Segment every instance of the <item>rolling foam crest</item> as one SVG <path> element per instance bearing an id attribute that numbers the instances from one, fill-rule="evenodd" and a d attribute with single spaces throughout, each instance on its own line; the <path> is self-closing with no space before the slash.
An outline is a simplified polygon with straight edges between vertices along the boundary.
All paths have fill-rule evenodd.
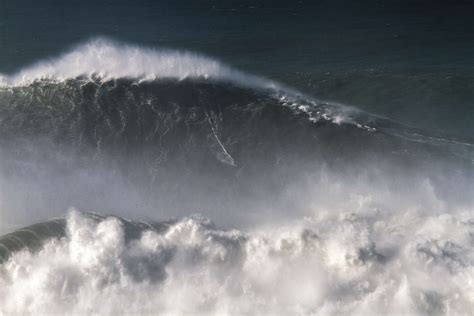
<path id="1" fill-rule="evenodd" d="M 469 236 L 474 230 L 472 214 L 421 216 L 416 212 L 408 210 L 380 219 L 380 214 L 368 212 L 363 216 L 352 213 L 322 213 L 317 217 L 275 228 L 262 228 L 246 233 L 236 230 L 219 230 L 204 218 L 197 216 L 185 218 L 175 223 L 163 234 L 146 229 L 137 240 L 125 241 L 123 226 L 115 217 L 96 222 L 76 211 L 71 211 L 67 221 L 67 237 L 48 241 L 39 253 L 19 252 L 0 268 L 0 295 L 3 299 L 1 311 L 7 313 L 91 313 L 117 314 L 125 310 L 129 313 L 157 312 L 167 314 L 192 312 L 205 313 L 302 313 L 336 314 L 341 313 L 364 314 L 383 313 L 466 314 L 471 310 L 474 257 Z"/>
<path id="2" fill-rule="evenodd" d="M 166 78 L 184 79 L 189 78 L 199 78 L 230 81 L 246 86 L 251 86 L 259 88 L 278 88 L 277 84 L 261 78 L 232 69 L 213 59 L 192 53 L 172 50 L 143 48 L 124 44 L 104 38 L 97 38 L 77 47 L 71 51 L 57 58 L 39 62 L 10 76 L 0 74 L 0 83 L 8 85 L 20 85 L 43 79 L 58 80 L 72 79 L 83 76 L 89 77 L 96 76 L 106 81 L 115 78 L 131 78 L 143 80 L 150 80 Z"/>

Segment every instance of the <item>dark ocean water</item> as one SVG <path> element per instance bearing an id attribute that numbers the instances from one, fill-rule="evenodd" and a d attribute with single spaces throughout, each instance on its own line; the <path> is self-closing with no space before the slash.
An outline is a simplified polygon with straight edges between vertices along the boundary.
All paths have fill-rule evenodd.
<path id="1" fill-rule="evenodd" d="M 473 1 L 231 1 L 0 1 L 0 314 L 176 314 L 467 315 L 474 309 L 472 285 L 474 281 L 474 5 Z"/>
<path id="2" fill-rule="evenodd" d="M 54 1 L 21 1 L 3 1 L 0 5 L 0 72 L 13 72 L 35 61 L 57 55 L 67 49 L 94 36 L 106 36 L 123 41 L 151 46 L 184 49 L 203 53 L 221 60 L 240 69 L 278 80 L 322 98 L 350 104 L 424 128 L 439 129 L 451 133 L 471 137 L 474 114 L 473 76 L 474 62 L 474 28 L 472 20 L 473 1 L 363 1 L 178 1 L 137 1 L 132 4 L 128 1 Z"/>

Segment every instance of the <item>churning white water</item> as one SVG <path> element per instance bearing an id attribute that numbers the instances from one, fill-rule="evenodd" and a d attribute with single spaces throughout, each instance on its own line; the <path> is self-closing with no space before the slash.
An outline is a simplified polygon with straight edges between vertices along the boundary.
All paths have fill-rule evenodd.
<path id="1" fill-rule="evenodd" d="M 474 232 L 474 213 L 468 211 L 457 214 L 424 215 L 414 210 L 406 209 L 394 214 L 385 214 L 380 210 L 364 207 L 357 212 L 320 212 L 315 216 L 283 225 L 257 228 L 247 232 L 236 230 L 220 230 L 200 216 L 188 217 L 176 222 L 163 234 L 146 229 L 139 239 L 126 243 L 121 222 L 112 217 L 98 223 L 75 211 L 70 211 L 67 222 L 67 236 L 61 239 L 51 239 L 39 253 L 19 252 L 0 268 L 0 296 L 2 300 L 1 311 L 6 314 L 27 313 L 149 313 L 172 314 L 195 313 L 228 314 L 310 314 L 327 315 L 349 313 L 358 315 L 377 314 L 437 314 L 468 315 L 472 310 L 474 295 L 474 253 L 472 246 L 472 236 Z"/>

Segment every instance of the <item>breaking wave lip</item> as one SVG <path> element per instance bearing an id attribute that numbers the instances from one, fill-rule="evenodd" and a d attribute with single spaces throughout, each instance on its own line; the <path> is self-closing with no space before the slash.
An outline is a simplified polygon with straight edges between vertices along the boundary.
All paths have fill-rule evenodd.
<path id="1" fill-rule="evenodd" d="M 89 77 L 98 77 L 105 81 L 117 78 L 132 78 L 140 80 L 168 79 L 172 78 L 181 80 L 189 78 L 200 78 L 227 81 L 256 88 L 285 89 L 280 85 L 271 81 L 233 69 L 214 59 L 197 54 L 178 50 L 146 48 L 122 43 L 103 37 L 98 37 L 75 47 L 72 51 L 64 54 L 59 57 L 39 62 L 31 66 L 27 67 L 12 75 L 0 75 L 0 82 L 5 86 L 26 85 L 35 81 L 47 79 L 60 81 L 84 76 Z"/>

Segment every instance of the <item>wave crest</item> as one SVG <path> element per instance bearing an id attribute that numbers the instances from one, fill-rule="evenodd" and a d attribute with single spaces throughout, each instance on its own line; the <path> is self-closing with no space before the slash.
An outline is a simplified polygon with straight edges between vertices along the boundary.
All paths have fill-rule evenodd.
<path id="1" fill-rule="evenodd" d="M 264 88 L 278 88 L 277 84 L 269 80 L 263 79 L 231 68 L 214 59 L 193 53 L 175 50 L 143 48 L 138 46 L 128 45 L 105 38 L 96 38 L 81 45 L 57 58 L 39 62 L 12 75 L 0 75 L 0 83 L 7 85 L 23 85 L 39 80 L 61 80 L 71 79 L 83 76 L 90 77 L 98 77 L 104 80 L 108 80 L 116 78 L 132 78 L 142 80 L 148 80 L 172 78 L 174 79 L 199 78 L 221 80 L 234 82 L 240 85 Z"/>

